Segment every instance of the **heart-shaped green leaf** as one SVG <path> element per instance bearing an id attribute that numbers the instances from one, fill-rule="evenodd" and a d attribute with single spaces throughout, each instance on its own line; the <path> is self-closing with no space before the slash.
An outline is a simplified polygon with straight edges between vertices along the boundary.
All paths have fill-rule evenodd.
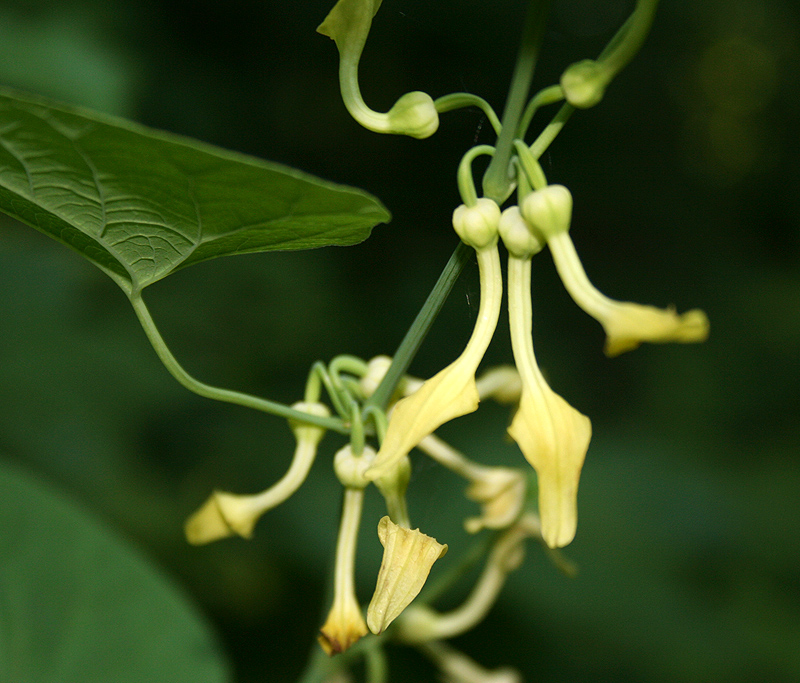
<path id="1" fill-rule="evenodd" d="M 0 210 L 74 248 L 112 277 L 129 296 L 187 265 L 224 255 L 275 250 L 300 250 L 332 245 L 351 245 L 365 240 L 376 224 L 390 220 L 390 214 L 377 199 L 357 189 L 336 185 L 293 169 L 98 114 L 74 109 L 0 89 Z"/>

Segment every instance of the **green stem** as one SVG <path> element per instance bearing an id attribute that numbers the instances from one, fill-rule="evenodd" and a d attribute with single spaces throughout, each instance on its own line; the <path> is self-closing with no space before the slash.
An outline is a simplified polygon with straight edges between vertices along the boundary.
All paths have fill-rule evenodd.
<path id="1" fill-rule="evenodd" d="M 365 407 L 374 406 L 385 410 L 398 383 L 405 374 L 458 278 L 475 251 L 462 242 L 459 242 L 434 287 L 395 353 L 390 367 L 377 389 L 366 403 Z"/>
<path id="2" fill-rule="evenodd" d="M 543 153 L 561 131 L 576 108 L 566 102 L 562 106 L 551 122 L 542 132 L 530 146 L 532 156 L 536 159 L 540 158 Z"/>
<path id="3" fill-rule="evenodd" d="M 475 206 L 478 198 L 473 179 L 472 170 L 472 163 L 477 156 L 484 155 L 493 155 L 495 151 L 494 147 L 487 145 L 479 145 L 468 150 L 462 158 L 457 171 L 457 183 L 460 195 L 464 204 L 469 207 Z"/>
<path id="4" fill-rule="evenodd" d="M 518 138 L 515 142 L 515 148 L 518 153 L 519 163 L 525 175 L 535 190 L 543 189 L 547 184 L 547 180 L 542 168 L 537 159 L 534 158 L 526 144 Z"/>
<path id="5" fill-rule="evenodd" d="M 282 417 L 320 426 L 346 435 L 349 430 L 340 419 L 317 416 L 293 409 L 286 405 L 250 395 L 209 385 L 197 380 L 187 373 L 177 361 L 167 346 L 156 326 L 147 307 L 139 294 L 131 296 L 130 301 L 147 337 L 159 358 L 173 377 L 183 386 L 198 395 L 220 401 L 239 405 Z"/>
<path id="6" fill-rule="evenodd" d="M 388 679 L 388 664 L 386 654 L 383 648 L 378 643 L 378 639 L 369 639 L 370 647 L 365 647 L 366 683 L 385 683 Z"/>
<path id="7" fill-rule="evenodd" d="M 512 190 L 512 181 L 509 175 L 509 166 L 513 148 L 513 144 L 529 92 L 543 35 L 549 8 L 549 0 L 531 0 L 523 29 L 522 40 L 502 120 L 502 129 L 497 142 L 496 153 L 484 176 L 483 183 L 484 195 L 495 200 L 499 205 L 504 202 Z"/>
<path id="8" fill-rule="evenodd" d="M 659 0 L 638 0 L 635 10 L 602 52 L 597 61 L 602 61 L 611 71 L 615 75 L 631 61 L 641 47 L 650 30 Z"/>
<path id="9" fill-rule="evenodd" d="M 499 119 L 494 111 L 487 101 L 480 97 L 469 93 L 454 93 L 437 98 L 434 102 L 437 112 L 442 113 L 470 106 L 475 106 L 481 109 L 488 119 L 494 130 L 495 134 L 499 135 L 501 130 L 501 124 Z"/>
<path id="10" fill-rule="evenodd" d="M 522 116 L 517 132 L 517 137 L 524 138 L 533 118 L 540 107 L 558 102 L 564 99 L 563 88 L 559 85 L 553 85 L 539 91 L 528 103 Z"/>

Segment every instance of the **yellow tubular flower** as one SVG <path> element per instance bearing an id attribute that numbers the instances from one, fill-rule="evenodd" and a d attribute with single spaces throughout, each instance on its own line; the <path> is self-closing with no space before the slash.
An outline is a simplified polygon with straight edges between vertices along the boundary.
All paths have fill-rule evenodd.
<path id="1" fill-rule="evenodd" d="M 351 446 L 347 445 L 338 451 L 334 459 L 334 467 L 337 477 L 344 487 L 344 499 L 337 542 L 334 575 L 334 599 L 325 624 L 321 627 L 318 641 L 327 655 L 334 655 L 345 651 L 368 632 L 355 591 L 354 573 L 358 532 L 363 505 L 364 487 L 369 483 L 364 477 L 365 471 L 375 456 L 375 451 L 366 445 L 359 456 L 352 452 Z"/>
<path id="2" fill-rule="evenodd" d="M 686 343 L 701 342 L 708 338 L 709 320 L 701 309 L 694 309 L 679 315 L 673 307 L 665 309 L 629 302 L 621 302 L 608 298 L 594 288 L 586 275 L 569 235 L 565 232 L 554 236 L 548 243 L 559 274 L 567 290 L 578 305 L 602 324 L 606 334 L 605 355 L 612 357 L 636 348 L 643 342 L 659 343 L 674 342 Z"/>
<path id="3" fill-rule="evenodd" d="M 427 93 L 416 91 L 404 94 L 387 113 L 375 112 L 366 105 L 361 94 L 358 82 L 358 66 L 373 19 L 381 4 L 381 0 L 339 0 L 316 31 L 335 40 L 340 56 L 340 86 L 343 100 L 348 111 L 359 124 L 374 132 L 406 135 L 420 139 L 428 137 L 438 129 L 439 118 L 433 100 Z"/>
<path id="4" fill-rule="evenodd" d="M 476 250 L 480 274 L 481 299 L 477 320 L 471 337 L 461 356 L 426 382 L 414 393 L 398 401 L 391 414 L 386 435 L 373 466 L 366 474 L 372 481 L 388 472 L 395 463 L 410 452 L 420 441 L 446 422 L 476 410 L 479 402 L 475 374 L 493 335 L 498 320 L 502 296 L 502 276 L 497 243 L 497 223 L 501 214 L 496 204 L 490 200 L 479 200 L 479 205 L 466 215 L 469 228 L 466 241 L 472 237 L 471 244 Z M 457 216 L 465 217 L 459 206 L 454 215 L 454 225 L 462 226 Z"/>
<path id="5" fill-rule="evenodd" d="M 519 400 L 521 391 L 521 384 L 518 372 L 515 367 L 508 365 L 503 365 L 489 369 L 476 380 L 480 401 L 490 398 L 501 404 L 513 404 Z"/>
<path id="6" fill-rule="evenodd" d="M 424 584 L 435 561 L 444 556 L 447 551 L 448 545 L 439 543 L 433 538 L 422 533 L 417 529 L 411 530 L 393 523 L 387 515 L 380 520 L 378 527 L 379 540 L 384 547 L 384 553 L 377 580 L 376 588 L 367 612 L 367 623 L 371 631 L 377 635 L 383 632 L 412 601 L 418 595 Z"/>
<path id="7" fill-rule="evenodd" d="M 568 232 L 571 218 L 572 199 L 567 187 L 552 185 L 525 196 L 521 207 L 522 213 L 533 229 L 547 241 L 562 282 L 574 300 L 582 309 L 601 323 L 606 333 L 605 354 L 611 357 L 636 348 L 643 342 L 678 342 L 687 343 L 704 341 L 708 337 L 709 324 L 706 314 L 697 308 L 680 315 L 672 308 L 664 309 L 610 299 L 595 289 L 586 275 Z"/>
<path id="8" fill-rule="evenodd" d="M 566 546 L 574 538 L 577 522 L 577 493 L 580 474 L 591 436 L 591 420 L 572 407 L 549 387 L 537 365 L 532 344 L 532 311 L 530 287 L 531 260 L 509 256 L 509 308 L 512 348 L 523 386 L 520 405 L 508 431 L 537 473 L 539 493 L 539 508 L 543 539 L 550 548 Z"/>
<path id="9" fill-rule="evenodd" d="M 356 596 L 354 582 L 354 572 L 356 545 L 363 500 L 363 489 L 346 488 L 336 551 L 336 562 L 334 576 L 334 600 L 325 623 L 321 628 L 318 638 L 319 644 L 328 655 L 334 655 L 345 651 L 367 633 L 367 628 Z"/>
<path id="10" fill-rule="evenodd" d="M 200 545 L 236 534 L 249 539 L 256 523 L 263 514 L 288 499 L 299 487 L 306 478 L 315 458 L 318 444 L 326 430 L 317 426 L 290 421 L 297 445 L 290 468 L 278 482 L 261 493 L 253 495 L 239 495 L 216 490 L 197 511 L 189 517 L 185 525 L 185 534 L 190 544 Z M 327 407 L 319 403 L 301 403 L 293 404 L 293 409 L 324 417 L 330 416 Z"/>

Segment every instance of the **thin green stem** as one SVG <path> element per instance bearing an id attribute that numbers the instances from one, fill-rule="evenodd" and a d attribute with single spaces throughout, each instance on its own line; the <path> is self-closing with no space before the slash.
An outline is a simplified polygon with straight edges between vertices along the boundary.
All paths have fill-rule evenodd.
<path id="1" fill-rule="evenodd" d="M 378 643 L 378 639 L 370 640 L 371 647 L 365 647 L 366 683 L 385 683 L 388 679 L 388 664 L 386 654 L 383 648 Z"/>
<path id="2" fill-rule="evenodd" d="M 319 401 L 320 389 L 320 382 L 324 387 L 336 411 L 342 419 L 349 419 L 349 410 L 342 395 L 342 392 L 335 386 L 326 366 L 322 361 L 317 361 L 312 366 L 307 382 L 305 396 L 315 396 L 315 401 Z"/>
<path id="3" fill-rule="evenodd" d="M 478 145 L 467 151 L 462 158 L 459 164 L 457 172 L 457 183 L 460 195 L 464 204 L 469 207 L 475 206 L 478 198 L 473 179 L 472 168 L 472 163 L 477 156 L 484 155 L 492 156 L 495 152 L 495 148 L 489 145 Z"/>
<path id="4" fill-rule="evenodd" d="M 531 153 L 535 159 L 539 159 L 563 128 L 575 109 L 571 104 L 564 103 L 551 122 L 542 132 L 530 146 Z"/>
<path id="5" fill-rule="evenodd" d="M 604 63 L 614 75 L 627 65 L 640 49 L 651 27 L 659 0 L 638 0 L 635 10 L 602 52 L 598 59 Z"/>
<path id="6" fill-rule="evenodd" d="M 474 250 L 460 241 L 424 304 L 405 336 L 394 355 L 391 366 L 376 390 L 366 403 L 365 407 L 374 406 L 385 410 L 398 383 L 405 374 L 457 280 L 474 254 Z"/>
<path id="7" fill-rule="evenodd" d="M 282 417 L 320 426 L 346 435 L 349 430 L 340 419 L 317 416 L 293 409 L 283 404 L 235 391 L 216 387 L 200 382 L 187 373 L 177 361 L 167 346 L 156 326 L 141 296 L 137 294 L 131 297 L 130 301 L 147 337 L 159 358 L 173 377 L 184 387 L 201 396 L 220 401 L 239 405 Z"/>
<path id="8" fill-rule="evenodd" d="M 517 137 L 524 138 L 527 131 L 538 109 L 544 106 L 558 102 L 564 99 L 564 93 L 561 85 L 553 85 L 541 90 L 529 101 L 521 118 L 517 131 Z"/>
<path id="9" fill-rule="evenodd" d="M 535 157 L 534 158 L 526 144 L 522 140 L 518 139 L 514 141 L 515 147 L 518 153 L 519 163 L 525 175 L 535 190 L 543 189 L 547 184 L 547 180 L 543 170 Z"/>
<path id="10" fill-rule="evenodd" d="M 484 195 L 502 204 L 512 191 L 512 180 L 509 175 L 513 144 L 530 89 L 549 9 L 549 0 L 531 0 L 523 29 L 522 40 L 515 68 L 513 73 L 508 97 L 502 119 L 502 128 L 497 143 L 497 151 L 484 176 L 483 183 Z"/>
<path id="11" fill-rule="evenodd" d="M 499 118 L 487 101 L 476 95 L 469 93 L 454 93 L 437 98 L 434 102 L 434 105 L 438 113 L 444 113 L 458 109 L 471 106 L 475 106 L 483 111 L 493 128 L 496 134 L 499 135 L 501 130 L 501 124 Z"/>

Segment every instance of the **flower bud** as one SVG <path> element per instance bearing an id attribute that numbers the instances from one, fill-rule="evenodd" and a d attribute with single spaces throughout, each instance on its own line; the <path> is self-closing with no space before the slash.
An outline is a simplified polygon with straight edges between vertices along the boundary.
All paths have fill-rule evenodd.
<path id="1" fill-rule="evenodd" d="M 453 214 L 453 225 L 456 232 L 462 241 L 475 249 L 480 250 L 495 244 L 498 238 L 498 224 L 501 216 L 500 209 L 494 201 L 486 197 L 477 199 L 476 205 L 469 207 L 463 204 L 456 208 Z"/>
<path id="2" fill-rule="evenodd" d="M 570 226 L 572 210 L 572 196 L 568 189 L 561 185 L 550 185 L 539 190 L 532 192 L 525 196 L 520 206 L 521 214 L 531 227 L 547 242 L 555 235 L 568 231 Z"/>
<path id="3" fill-rule="evenodd" d="M 428 94 L 417 91 L 407 93 L 400 97 L 389 112 L 381 113 L 370 109 L 363 100 L 358 82 L 358 66 L 371 26 L 372 20 L 381 5 L 381 0 L 339 0 L 316 31 L 335 40 L 340 56 L 339 79 L 343 102 L 350 113 L 361 125 L 374 132 L 407 135 L 420 139 L 428 137 L 438 129 L 438 113 L 432 99 Z"/>
<path id="4" fill-rule="evenodd" d="M 303 442 L 308 446 L 312 446 L 316 448 L 325 433 L 326 429 L 322 427 L 291 418 L 288 422 L 297 442 Z M 324 404 L 315 402 L 297 402 L 291 406 L 293 409 L 320 417 L 330 417 L 330 410 Z"/>
<path id="5" fill-rule="evenodd" d="M 334 471 L 341 484 L 347 488 L 364 489 L 371 481 L 365 478 L 364 473 L 370 466 L 375 457 L 376 453 L 374 449 L 365 445 L 360 455 L 355 455 L 349 443 L 336 453 L 334 457 Z"/>
<path id="6" fill-rule="evenodd" d="M 590 59 L 586 59 L 570 65 L 563 73 L 560 80 L 565 97 L 568 103 L 577 108 L 589 108 L 594 106 L 602 100 L 609 81 L 608 69 L 601 63 Z"/>
<path id="7" fill-rule="evenodd" d="M 411 530 L 400 526 L 392 522 L 386 515 L 380 521 L 378 527 L 379 540 L 384 547 L 384 553 L 377 581 L 376 589 L 367 611 L 367 626 L 376 635 L 382 633 L 419 593 L 423 586 L 435 561 L 443 557 L 449 547 L 439 543 L 433 538 L 422 533 L 417 529 Z"/>
<path id="8" fill-rule="evenodd" d="M 519 206 L 510 206 L 502 212 L 498 226 L 500 236 L 506 248 L 511 255 L 518 258 L 529 258 L 543 249 L 543 243 L 533 232 L 531 228 L 522 216 Z"/>
<path id="9" fill-rule="evenodd" d="M 438 129 L 439 119 L 432 97 L 426 93 L 419 91 L 412 91 L 400 97 L 387 114 L 388 125 L 392 133 L 406 135 L 419 139 L 423 139 L 432 135 Z"/>

